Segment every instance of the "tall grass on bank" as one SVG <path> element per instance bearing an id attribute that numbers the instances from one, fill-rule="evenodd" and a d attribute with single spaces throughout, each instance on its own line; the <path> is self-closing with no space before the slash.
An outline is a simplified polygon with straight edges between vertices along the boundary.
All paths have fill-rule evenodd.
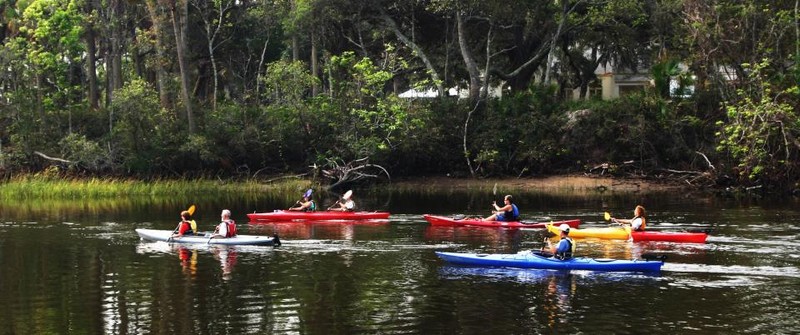
<path id="1" fill-rule="evenodd" d="M 277 183 L 263 184 L 256 181 L 225 181 L 206 179 L 151 180 L 145 181 L 129 179 L 101 178 L 58 178 L 32 175 L 13 178 L 0 184 L 0 199 L 97 199 L 127 196 L 179 196 L 205 194 L 275 192 L 290 191 L 294 193 L 311 185 L 308 180 L 294 180 L 288 179 Z"/>

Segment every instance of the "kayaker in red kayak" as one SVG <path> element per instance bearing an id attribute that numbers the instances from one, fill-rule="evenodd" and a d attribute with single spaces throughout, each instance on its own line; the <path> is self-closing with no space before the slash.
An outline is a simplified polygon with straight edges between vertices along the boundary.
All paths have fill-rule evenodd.
<path id="1" fill-rule="evenodd" d="M 513 197 L 510 195 L 506 195 L 504 198 L 504 205 L 505 206 L 501 207 L 496 204 L 496 201 L 492 203 L 494 210 L 492 215 L 482 220 L 486 221 L 505 221 L 509 222 L 514 221 L 519 221 L 519 210 L 517 206 L 513 203 Z"/>
<path id="2" fill-rule="evenodd" d="M 224 209 L 221 213 L 221 222 L 216 228 L 213 234 L 208 239 L 217 238 L 226 238 L 233 237 L 237 235 L 235 222 L 230 218 L 231 214 L 230 210 Z"/>
<path id="3" fill-rule="evenodd" d="M 630 219 L 623 219 L 611 218 L 612 222 L 618 223 L 622 225 L 629 225 L 632 231 L 644 231 L 646 226 L 646 218 L 645 209 L 642 205 L 637 205 L 634 210 L 634 218 Z"/>
<path id="4" fill-rule="evenodd" d="M 561 239 L 556 247 L 553 247 L 549 239 L 547 240 L 547 244 L 550 251 L 556 259 L 566 260 L 572 258 L 575 250 L 576 246 L 573 240 L 568 237 L 569 232 L 570 228 L 568 224 L 563 224 L 559 226 L 560 234 Z"/>
<path id="5" fill-rule="evenodd" d="M 178 223 L 178 227 L 176 229 L 177 232 L 173 233 L 172 237 L 181 237 L 187 234 L 191 235 L 194 234 L 197 230 L 196 222 L 193 220 L 191 220 L 191 213 L 188 211 L 182 211 L 180 214 L 182 220 Z"/>
<path id="6" fill-rule="evenodd" d="M 342 201 L 338 201 L 327 210 L 334 211 L 351 211 L 351 212 L 355 210 L 355 204 L 352 198 L 352 194 L 353 194 L 352 190 L 348 190 L 342 197 Z"/>
<path id="7" fill-rule="evenodd" d="M 295 206 L 288 209 L 288 210 L 293 211 L 316 211 L 316 205 L 312 198 L 312 189 L 308 189 L 305 193 L 302 200 L 297 202 Z"/>

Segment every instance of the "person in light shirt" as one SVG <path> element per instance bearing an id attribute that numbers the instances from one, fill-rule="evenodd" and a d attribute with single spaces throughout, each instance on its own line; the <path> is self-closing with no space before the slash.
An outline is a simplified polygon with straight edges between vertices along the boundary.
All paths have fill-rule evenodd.
<path id="1" fill-rule="evenodd" d="M 632 231 L 644 231 L 646 226 L 646 218 L 645 209 L 642 205 L 637 205 L 634 210 L 634 217 L 631 219 L 623 219 L 611 218 L 612 221 L 621 225 L 629 225 Z"/>
<path id="2" fill-rule="evenodd" d="M 328 210 L 333 211 L 343 211 L 343 212 L 347 211 L 351 212 L 355 210 L 355 203 L 352 198 L 352 191 L 347 191 L 342 198 L 343 201 L 338 201 Z"/>

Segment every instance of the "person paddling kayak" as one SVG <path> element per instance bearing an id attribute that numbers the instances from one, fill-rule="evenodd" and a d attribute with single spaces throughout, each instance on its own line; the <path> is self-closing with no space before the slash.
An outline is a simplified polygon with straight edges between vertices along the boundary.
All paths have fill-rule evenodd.
<path id="1" fill-rule="evenodd" d="M 194 235 L 197 231 L 197 225 L 195 221 L 191 219 L 191 213 L 185 210 L 180 213 L 181 221 L 178 223 L 177 232 L 173 233 L 172 237 L 181 237 L 185 235 Z"/>
<path id="2" fill-rule="evenodd" d="M 355 203 L 352 198 L 352 194 L 353 194 L 352 190 L 348 190 L 342 197 L 342 201 L 338 201 L 328 209 L 331 211 L 347 211 L 351 212 L 355 210 Z M 334 207 L 337 206 L 339 207 Z"/>
<path id="3" fill-rule="evenodd" d="M 297 202 L 295 206 L 288 209 L 288 210 L 293 211 L 316 211 L 316 205 L 312 198 L 312 189 L 308 189 L 305 193 L 302 200 Z"/>
<path id="4" fill-rule="evenodd" d="M 547 241 L 548 247 L 553 255 L 553 257 L 562 260 L 567 260 L 572 258 L 576 247 L 574 241 L 570 238 L 568 236 L 570 230 L 570 226 L 566 224 L 563 224 L 559 226 L 561 240 L 559 242 L 556 247 L 553 247 L 549 239 Z"/>
<path id="5" fill-rule="evenodd" d="M 513 203 L 513 197 L 510 195 L 506 195 L 504 198 L 504 205 L 505 206 L 501 207 L 496 204 L 496 201 L 492 203 L 494 210 L 492 215 L 482 220 L 486 221 L 507 221 L 505 222 L 518 221 L 519 219 L 519 210 L 517 206 Z"/>
<path id="6" fill-rule="evenodd" d="M 217 238 L 226 238 L 233 237 L 237 235 L 235 222 L 231 218 L 231 213 L 229 209 L 224 209 L 221 213 L 221 222 L 216 228 L 213 234 L 208 239 Z"/>
<path id="7" fill-rule="evenodd" d="M 618 223 L 622 225 L 629 225 L 632 231 L 644 231 L 646 226 L 646 218 L 645 209 L 642 205 L 637 205 L 634 210 L 634 218 L 630 219 L 623 219 L 611 218 L 612 222 Z"/>

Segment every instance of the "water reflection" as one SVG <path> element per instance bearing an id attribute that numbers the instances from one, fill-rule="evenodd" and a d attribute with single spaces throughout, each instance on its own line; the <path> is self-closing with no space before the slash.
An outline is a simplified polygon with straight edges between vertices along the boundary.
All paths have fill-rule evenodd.
<path id="1" fill-rule="evenodd" d="M 259 222 L 250 222 L 249 231 L 252 234 L 263 235 L 271 235 L 276 233 L 283 239 L 322 239 L 345 240 L 352 240 L 357 239 L 358 233 L 362 232 L 366 235 L 371 235 L 385 233 L 389 232 L 390 220 L 337 221 L 333 220 L 327 221 L 313 221 Z"/>
<path id="2" fill-rule="evenodd" d="M 541 318 L 543 313 L 548 329 L 557 329 L 556 325 L 562 322 L 573 309 L 572 299 L 578 288 L 576 277 L 571 271 L 555 270 L 527 269 L 505 268 L 475 267 L 452 265 L 441 266 L 440 274 L 444 279 L 455 280 L 469 280 L 478 281 L 482 280 L 497 281 L 511 281 L 533 286 L 540 290 L 541 294 L 536 294 L 540 306 L 529 308 L 531 319 Z"/>
<path id="3" fill-rule="evenodd" d="M 425 237 L 428 241 L 439 242 L 445 241 L 450 242 L 473 244 L 480 244 L 498 252 L 509 251 L 520 245 L 524 237 L 527 233 L 518 229 L 493 228 L 479 227 L 441 226 L 428 225 L 425 229 Z"/>
<path id="4" fill-rule="evenodd" d="M 183 273 L 191 280 L 195 280 L 198 275 L 198 259 L 200 253 L 210 254 L 219 264 L 221 271 L 221 278 L 227 281 L 231 279 L 239 256 L 239 252 L 236 246 L 216 245 L 188 245 L 176 243 L 156 242 L 151 242 L 141 241 L 135 250 L 140 254 L 167 254 L 177 256 Z M 244 251 L 249 250 L 245 247 L 241 247 Z M 252 246 L 253 250 L 259 250 Z"/>
<path id="5" fill-rule="evenodd" d="M 233 270 L 237 262 L 238 255 L 235 247 L 231 246 L 221 246 L 212 248 L 212 252 L 214 256 L 220 263 L 221 268 L 222 272 L 222 278 L 227 281 L 231 279 Z"/>
<path id="6" fill-rule="evenodd" d="M 196 249 L 191 250 L 186 247 L 182 245 L 178 247 L 178 253 L 182 268 L 183 268 L 183 273 L 187 275 L 192 279 L 196 278 L 197 270 L 197 261 L 198 253 Z"/>
<path id="7" fill-rule="evenodd" d="M 481 192 L 392 193 L 388 204 L 379 193 L 374 203 L 386 203 L 392 220 L 369 224 L 315 223 L 242 224 L 243 234 L 268 235 L 278 232 L 288 243 L 279 248 L 237 246 L 231 247 L 140 242 L 134 228 L 174 229 L 175 210 L 195 201 L 199 207 L 195 217 L 202 227 L 213 227 L 221 208 L 230 208 L 240 221 L 247 220 L 242 213 L 287 202 L 282 195 L 267 195 L 253 199 L 230 196 L 173 200 L 149 199 L 122 199 L 118 201 L 24 202 L 0 204 L 0 297 L 0 326 L 20 334 L 72 332 L 89 334 L 172 333 L 188 334 L 259 333 L 346 334 L 361 333 L 468 334 L 585 333 L 775 333 L 796 330 L 800 271 L 800 213 L 798 203 L 708 203 L 677 195 L 539 197 L 520 195 L 526 213 L 533 217 L 580 218 L 589 226 L 605 225 L 597 210 L 624 208 L 641 201 L 652 204 L 654 226 L 672 230 L 688 225 L 712 226 L 716 229 L 706 244 L 580 240 L 577 251 L 580 256 L 607 258 L 638 258 L 646 252 L 669 255 L 660 276 L 573 271 L 564 273 L 546 270 L 458 267 L 443 265 L 432 250 L 450 249 L 507 253 L 541 248 L 544 232 L 460 227 L 431 227 L 419 216 L 423 213 L 484 213 L 492 184 Z M 373 193 L 362 192 L 366 201 Z M 657 308 L 658 313 L 641 312 Z"/>

